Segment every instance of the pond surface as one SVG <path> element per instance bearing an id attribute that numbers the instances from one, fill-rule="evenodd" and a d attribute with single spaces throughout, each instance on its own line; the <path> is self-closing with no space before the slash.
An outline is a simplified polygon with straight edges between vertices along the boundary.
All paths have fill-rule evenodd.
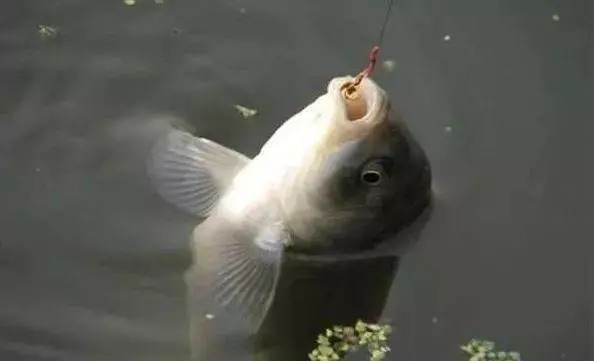
<path id="1" fill-rule="evenodd" d="M 145 0 L 131 7 L 118 0 L 24 0 L 0 2 L 0 279 L 0 360 L 70 360 L 77 361 L 188 360 L 184 273 L 190 262 L 188 237 L 197 220 L 175 209 L 152 192 L 143 167 L 150 145 L 171 121 L 251 156 L 282 122 L 324 91 L 329 78 L 359 72 L 368 51 L 377 37 L 386 3 L 376 0 L 361 1 L 167 0 L 161 5 Z M 526 360 L 591 360 L 591 303 L 591 224 L 593 208 L 592 83 L 592 3 L 586 0 L 471 1 L 397 0 L 380 58 L 396 62 L 392 73 L 380 67 L 374 77 L 385 88 L 429 156 L 433 168 L 436 206 L 419 244 L 401 262 L 384 314 L 394 325 L 391 360 L 464 360 L 458 346 L 473 337 L 492 339 L 503 348 L 521 351 Z M 230 341 L 225 360 L 249 359 L 239 342 Z M 258 115 L 244 120 L 233 107 L 235 103 L 258 109 Z"/>

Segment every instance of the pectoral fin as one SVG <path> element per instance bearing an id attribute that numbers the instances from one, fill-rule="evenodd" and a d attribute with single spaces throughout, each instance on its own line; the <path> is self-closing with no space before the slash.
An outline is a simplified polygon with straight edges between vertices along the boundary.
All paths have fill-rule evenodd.
<path id="1" fill-rule="evenodd" d="M 163 198 L 190 213 L 204 217 L 208 216 L 217 202 L 221 194 L 229 185 L 237 174 L 251 159 L 233 150 L 207 139 L 195 137 L 188 133 L 177 130 L 173 130 L 156 144 L 149 160 L 148 168 L 149 176 L 157 191 Z"/>
<path id="2" fill-rule="evenodd" d="M 239 328 L 242 321 L 248 333 L 255 333 L 264 319 L 273 300 L 284 249 L 288 236 L 281 225 L 267 226 L 254 231 L 247 231 L 239 227 L 235 229 L 227 224 L 223 224 L 213 216 L 199 226 L 194 233 L 194 264 L 186 275 L 189 293 L 189 307 L 192 325 L 192 344 L 199 342 L 200 327 L 206 314 L 211 314 L 216 318 L 222 311 L 227 318 L 232 314 L 240 315 L 240 320 L 232 320 Z"/>

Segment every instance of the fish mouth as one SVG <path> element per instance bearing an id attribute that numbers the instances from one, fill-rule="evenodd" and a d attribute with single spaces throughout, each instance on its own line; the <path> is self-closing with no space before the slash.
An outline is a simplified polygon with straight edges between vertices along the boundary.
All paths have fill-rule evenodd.
<path id="1" fill-rule="evenodd" d="M 354 81 L 354 77 L 349 76 L 333 78 L 328 85 L 327 90 L 336 106 L 336 109 L 339 114 L 339 118 L 344 120 L 345 123 L 356 124 L 365 124 L 381 122 L 388 109 L 388 105 L 387 96 L 384 90 L 374 81 L 368 77 L 363 78 L 354 95 L 350 97 L 345 96 L 344 85 L 348 82 Z"/>

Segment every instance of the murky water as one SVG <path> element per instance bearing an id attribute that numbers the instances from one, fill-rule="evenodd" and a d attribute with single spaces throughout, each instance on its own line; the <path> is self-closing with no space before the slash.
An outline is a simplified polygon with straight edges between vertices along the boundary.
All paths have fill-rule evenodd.
<path id="1" fill-rule="evenodd" d="M 377 33 L 385 6 L 381 1 L 166 0 L 164 5 L 138 0 L 135 7 L 112 1 L 23 0 L 0 3 L 0 302 L 0 360 L 188 360 L 184 273 L 190 261 L 187 238 L 196 221 L 162 201 L 150 189 L 143 169 L 148 147 L 168 123 L 178 118 L 200 134 L 253 156 L 278 125 L 324 90 L 328 78 L 358 71 Z M 397 104 L 432 161 L 437 199 L 435 211 L 418 246 L 402 261 L 385 310 L 394 327 L 392 360 L 462 360 L 458 345 L 473 337 L 489 338 L 534 360 L 588 360 L 591 341 L 587 261 L 591 254 L 589 222 L 592 212 L 592 114 L 588 74 L 592 13 L 589 1 L 397 1 L 381 57 L 397 62 L 393 74 L 379 69 L 375 76 Z M 248 359 L 241 342 L 230 341 L 226 359 Z M 259 109 L 259 116 L 246 120 L 237 114 L 234 103 Z M 37 25 L 57 27 L 57 34 L 43 39 Z"/>

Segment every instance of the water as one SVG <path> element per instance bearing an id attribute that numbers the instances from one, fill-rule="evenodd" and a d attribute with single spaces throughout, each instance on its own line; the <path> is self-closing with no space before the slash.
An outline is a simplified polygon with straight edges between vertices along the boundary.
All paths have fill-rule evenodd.
<path id="1" fill-rule="evenodd" d="M 148 147 L 172 118 L 184 120 L 199 133 L 252 156 L 280 123 L 324 90 L 328 78 L 360 70 L 383 17 L 383 1 L 166 1 L 163 6 L 140 0 L 135 7 L 116 1 L 21 1 L 0 3 L 0 341 L 0 360 L 188 360 L 184 273 L 190 261 L 186 241 L 195 221 L 154 196 L 143 171 Z M 534 360 L 583 360 L 592 358 L 587 263 L 592 251 L 586 226 L 592 211 L 591 135 L 588 72 L 592 11 L 588 1 L 397 1 L 381 57 L 397 61 L 394 73 L 378 70 L 376 78 L 399 107 L 431 159 L 438 202 L 422 240 L 402 262 L 384 312 L 395 327 L 392 360 L 463 360 L 457 346 L 472 337 L 489 338 Z M 236 114 L 233 103 L 259 109 L 259 116 L 247 121 Z M 59 28 L 56 37 L 41 40 L 37 27 L 41 23 Z M 246 358 L 239 342 L 233 342 L 226 359 Z"/>

